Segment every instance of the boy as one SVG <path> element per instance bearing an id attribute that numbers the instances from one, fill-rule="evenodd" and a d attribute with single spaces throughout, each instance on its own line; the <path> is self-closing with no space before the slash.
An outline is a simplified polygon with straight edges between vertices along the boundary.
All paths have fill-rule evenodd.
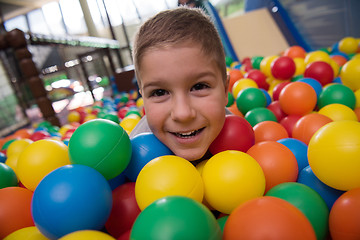
<path id="1" fill-rule="evenodd" d="M 228 82 L 226 71 L 225 56 L 222 44 L 216 29 L 210 19 L 202 10 L 196 8 L 180 7 L 175 9 L 161 12 L 143 24 L 136 35 L 133 52 L 135 69 L 140 93 L 143 97 L 146 114 L 130 134 L 131 138 L 140 133 L 150 131 L 176 155 L 191 161 L 200 160 L 207 152 L 209 146 L 220 132 L 224 124 L 226 111 Z"/>

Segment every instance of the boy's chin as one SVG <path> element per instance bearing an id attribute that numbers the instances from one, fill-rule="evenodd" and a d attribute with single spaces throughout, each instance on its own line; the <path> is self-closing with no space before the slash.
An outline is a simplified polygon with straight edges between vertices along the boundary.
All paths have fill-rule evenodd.
<path id="1" fill-rule="evenodd" d="M 191 150 L 189 151 L 183 151 L 176 153 L 175 154 L 175 155 L 183 158 L 191 162 L 203 159 L 205 157 L 207 157 L 208 153 L 208 151 L 207 150 L 199 151 L 194 152 L 193 154 Z"/>

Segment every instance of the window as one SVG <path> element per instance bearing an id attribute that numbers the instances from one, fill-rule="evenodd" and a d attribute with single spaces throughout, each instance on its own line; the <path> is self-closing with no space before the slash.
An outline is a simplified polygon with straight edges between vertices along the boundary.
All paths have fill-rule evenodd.
<path id="1" fill-rule="evenodd" d="M 45 21 L 44 16 L 41 9 L 37 9 L 32 11 L 27 14 L 29 22 L 30 31 L 33 33 L 42 34 L 50 34 L 50 32 L 47 24 Z"/>
<path id="2" fill-rule="evenodd" d="M 60 0 L 59 2 L 61 10 L 63 14 L 65 24 L 68 31 L 68 34 L 73 35 L 79 35 L 87 33 L 87 29 L 84 18 L 82 10 L 80 4 L 78 0 Z"/>
<path id="3" fill-rule="evenodd" d="M 10 31 L 17 28 L 25 32 L 29 31 L 28 26 L 26 21 L 26 17 L 23 15 L 19 15 L 21 16 L 18 16 L 8 20 L 4 23 L 6 31 Z"/>
<path id="4" fill-rule="evenodd" d="M 45 19 L 50 29 L 50 32 L 55 35 L 62 35 L 66 34 L 63 23 L 61 13 L 59 6 L 60 5 L 56 2 L 50 2 L 52 3 L 45 4 L 42 8 Z"/>

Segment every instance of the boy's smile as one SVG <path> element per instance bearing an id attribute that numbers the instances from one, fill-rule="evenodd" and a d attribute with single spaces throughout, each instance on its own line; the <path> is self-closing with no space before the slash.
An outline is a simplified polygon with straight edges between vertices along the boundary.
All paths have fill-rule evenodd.
<path id="1" fill-rule="evenodd" d="M 222 128 L 225 118 L 225 107 L 227 103 L 227 96 L 226 87 L 219 68 L 214 60 L 203 54 L 198 44 L 183 44 L 175 47 L 159 48 L 148 50 L 144 55 L 141 62 L 141 79 L 140 90 L 143 97 L 145 110 L 149 126 L 155 135 L 177 155 L 191 161 L 199 159 L 207 152 L 209 146 L 216 137 Z"/>

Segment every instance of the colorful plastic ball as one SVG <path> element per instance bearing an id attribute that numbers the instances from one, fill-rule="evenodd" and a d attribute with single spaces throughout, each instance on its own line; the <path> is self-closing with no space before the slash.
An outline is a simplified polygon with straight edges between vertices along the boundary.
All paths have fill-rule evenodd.
<path id="1" fill-rule="evenodd" d="M 226 222 L 228 218 L 228 215 L 226 215 L 222 217 L 218 217 L 217 220 L 218 223 L 221 229 L 222 233 L 223 233 Z"/>
<path id="2" fill-rule="evenodd" d="M 319 98 L 319 97 L 321 93 L 323 88 L 320 82 L 312 78 L 302 78 L 296 81 L 301 82 L 303 82 L 309 84 L 315 91 L 318 98 Z"/>
<path id="3" fill-rule="evenodd" d="M 0 163 L 0 189 L 8 187 L 14 187 L 18 185 L 18 180 L 16 175 L 13 169 L 7 165 L 3 163 Z"/>
<path id="4" fill-rule="evenodd" d="M 132 154 L 131 159 L 127 167 L 124 172 L 126 176 L 131 180 L 129 181 L 136 182 L 137 177 L 141 170 L 147 163 L 156 158 L 161 156 L 168 155 L 173 155 L 172 151 L 165 145 L 152 133 L 148 132 L 149 133 L 144 133 L 137 135 L 131 139 Z"/>
<path id="5" fill-rule="evenodd" d="M 118 238 L 124 233 L 130 230 L 136 218 L 141 211 L 137 204 L 135 196 L 135 182 L 128 182 L 122 185 L 121 185 L 112 191 L 113 204 L 110 215 L 108 219 L 105 224 L 105 227 L 108 233 L 110 233 L 113 237 Z"/>
<path id="6" fill-rule="evenodd" d="M 200 174 L 195 167 L 187 159 L 172 155 L 167 155 L 165 156 L 161 156 L 152 160 L 145 165 L 140 172 L 137 178 L 135 188 L 135 194 L 137 202 L 141 210 L 143 210 L 153 202 L 158 199 L 168 196 L 176 195 L 189 197 L 201 203 L 204 195 L 204 186 Z"/>
<path id="7" fill-rule="evenodd" d="M 81 119 L 80 113 L 76 111 L 70 111 L 67 117 L 67 119 L 69 123 L 74 122 L 80 122 L 80 117 Z"/>
<path id="8" fill-rule="evenodd" d="M 228 102 L 226 106 L 227 107 L 229 107 L 234 104 L 235 100 L 231 92 L 228 92 Z"/>
<path id="9" fill-rule="evenodd" d="M 303 47 L 297 45 L 291 46 L 284 50 L 283 56 L 287 56 L 293 58 L 293 59 L 298 58 L 302 58 L 303 60 L 306 56 L 306 52 Z"/>
<path id="10" fill-rule="evenodd" d="M 347 86 L 354 91 L 360 89 L 360 81 L 358 80 L 360 77 L 360 58 L 356 59 L 353 59 L 344 64 L 342 68 L 341 67 L 340 75 L 342 83 L 346 86 Z"/>
<path id="11" fill-rule="evenodd" d="M 5 154 L 2 152 L 0 152 L 0 163 L 5 163 L 5 162 L 7 158 L 6 154 Z"/>
<path id="12" fill-rule="evenodd" d="M 31 204 L 33 193 L 29 190 L 25 188 L 17 187 L 9 187 L 0 189 L 0 222 L 3 224 L 0 224 L 0 238 L 3 239 L 8 235 L 20 229 L 27 227 L 34 226 L 34 224 L 31 213 Z"/>
<path id="13" fill-rule="evenodd" d="M 340 66 L 332 59 L 330 59 L 330 66 L 332 67 L 334 75 L 334 78 L 332 82 L 334 82 L 335 78 L 337 78 L 340 72 Z"/>
<path id="14" fill-rule="evenodd" d="M 308 78 L 312 78 L 320 82 L 322 86 L 324 86 L 332 82 L 334 78 L 335 77 L 333 68 L 331 67 L 330 63 L 329 63 L 322 61 L 316 61 L 307 65 L 304 73 L 304 77 Z"/>
<path id="15" fill-rule="evenodd" d="M 277 141 L 278 142 L 284 145 L 288 148 L 289 148 L 296 158 L 298 165 L 299 172 L 304 168 L 308 166 L 309 165 L 307 155 L 308 146 L 300 140 L 292 138 L 284 138 Z"/>
<path id="16" fill-rule="evenodd" d="M 119 124 L 120 122 L 119 117 L 117 116 L 118 115 L 112 112 L 105 114 L 105 116 L 103 116 L 103 119 L 111 120 L 112 121 Z"/>
<path id="17" fill-rule="evenodd" d="M 332 60 L 334 60 L 339 67 L 341 67 L 349 60 L 347 56 L 346 57 L 341 55 L 336 54 L 332 54 L 330 55 Z"/>
<path id="18" fill-rule="evenodd" d="M 226 67 L 227 65 L 228 67 L 232 64 L 234 60 L 229 56 L 225 56 Z"/>
<path id="19" fill-rule="evenodd" d="M 325 106 L 331 104 L 336 103 L 345 105 L 352 109 L 354 109 L 356 104 L 356 100 L 355 93 L 348 87 L 342 84 L 332 84 L 324 88 L 319 97 L 318 102 L 318 108 L 320 109 Z"/>
<path id="20" fill-rule="evenodd" d="M 295 72 L 293 78 L 298 76 L 302 76 L 304 74 L 306 66 L 305 67 L 305 63 L 303 58 L 294 58 L 293 61 L 294 59 L 295 67 Z"/>
<path id="21" fill-rule="evenodd" d="M 325 106 L 318 111 L 318 113 L 324 115 L 328 117 L 334 121 L 349 120 L 354 121 L 358 121 L 357 117 L 354 111 L 349 107 L 345 105 L 337 103 L 333 103 Z"/>
<path id="22" fill-rule="evenodd" d="M 56 169 L 60 167 L 65 165 L 70 164 L 68 153 L 68 148 L 63 142 L 55 140 L 44 139 L 35 142 L 29 145 L 20 155 L 18 159 L 16 170 L 19 179 L 25 187 L 32 191 L 37 187 L 39 183 L 47 174 Z"/>
<path id="23" fill-rule="evenodd" d="M 19 240 L 23 239 L 30 240 L 48 240 L 35 226 L 31 226 L 29 227 L 25 227 L 18 230 L 10 234 L 2 240 Z"/>
<path id="24" fill-rule="evenodd" d="M 15 132 L 13 135 L 16 139 L 18 137 L 21 138 L 30 138 L 31 134 L 32 134 L 32 130 L 30 129 L 24 128 L 22 128 L 16 131 Z"/>
<path id="25" fill-rule="evenodd" d="M 202 204 L 190 198 L 182 196 L 169 196 L 160 199 L 154 202 L 141 212 L 135 222 L 131 231 L 130 239 L 147 240 L 170 239 L 188 239 L 207 240 L 209 239 L 220 240 L 222 235 L 220 227 L 211 211 Z"/>
<path id="26" fill-rule="evenodd" d="M 262 169 L 255 159 L 248 154 L 240 151 L 228 150 L 216 154 L 207 161 L 203 169 L 202 176 L 205 188 L 205 199 L 210 206 L 223 213 L 229 214 L 239 205 L 249 200 L 263 195 L 265 188 L 265 177 Z"/>
<path id="27" fill-rule="evenodd" d="M 30 140 L 35 141 L 41 140 L 43 139 L 47 139 L 51 137 L 50 133 L 47 132 L 47 131 L 39 130 L 41 131 L 37 131 L 32 134 L 31 133 Z"/>
<path id="28" fill-rule="evenodd" d="M 78 127 L 71 137 L 69 143 L 69 154 L 71 163 L 76 164 L 83 164 L 92 167 L 100 172 L 108 180 L 118 176 L 128 165 L 132 154 L 130 141 L 129 137 L 123 128 L 118 124 L 110 120 L 104 119 L 96 119 L 85 123 Z"/>
<path id="29" fill-rule="evenodd" d="M 337 121 L 327 124 L 318 130 L 311 139 L 308 146 L 308 158 L 309 164 L 317 177 L 326 184 L 336 189 L 345 191 L 355 188 L 360 187 L 360 177 L 359 179 L 360 163 L 358 160 L 360 156 L 360 123 L 356 121 Z"/>
<path id="30" fill-rule="evenodd" d="M 306 144 L 308 145 L 308 144 L 310 140 L 313 136 L 316 131 L 328 123 L 332 122 L 332 119 L 322 114 L 316 113 L 310 113 L 300 118 L 296 123 L 293 128 L 292 135 L 293 138 L 300 140 Z"/>
<path id="31" fill-rule="evenodd" d="M 359 122 L 360 122 L 360 107 L 358 107 L 354 109 L 354 111 L 357 117 Z M 1 157 L 0 160 L 1 162 Z"/>
<path id="32" fill-rule="evenodd" d="M 264 121 L 257 124 L 253 127 L 255 136 L 255 143 L 266 141 L 276 141 L 284 138 L 288 138 L 288 134 L 286 130 L 280 123 L 272 121 Z"/>
<path id="33" fill-rule="evenodd" d="M 329 63 L 331 58 L 330 58 L 329 54 L 325 52 L 320 50 L 316 50 L 308 53 L 307 54 L 304 61 L 306 66 L 312 63 L 317 61 L 321 61 Z"/>
<path id="34" fill-rule="evenodd" d="M 255 56 L 251 58 L 251 62 L 253 69 L 259 70 L 260 68 L 261 61 L 262 61 L 264 57 L 262 56 Z"/>
<path id="35" fill-rule="evenodd" d="M 274 55 L 272 56 L 268 56 L 264 57 L 260 63 L 260 71 L 266 75 L 264 76 L 271 77 L 272 77 L 271 70 L 271 65 L 274 60 L 278 58 L 278 56 Z"/>
<path id="36" fill-rule="evenodd" d="M 232 114 L 240 117 L 244 117 L 244 116 L 238 109 L 235 103 L 231 105 L 232 106 L 227 107 L 227 111 L 228 109 Z"/>
<path id="37" fill-rule="evenodd" d="M 275 101 L 279 100 L 280 93 L 284 87 L 291 83 L 290 81 L 284 81 L 280 83 L 275 86 L 274 87 L 272 92 L 272 96 L 274 102 Z"/>
<path id="38" fill-rule="evenodd" d="M 239 110 L 244 114 L 245 114 L 250 110 L 259 107 L 266 107 L 267 101 L 266 103 L 266 98 L 263 92 L 258 88 L 249 87 L 249 88 L 244 89 L 239 92 L 236 99 L 236 104 Z"/>
<path id="39" fill-rule="evenodd" d="M 269 84 L 266 81 L 266 77 L 264 73 L 257 69 L 252 69 L 246 73 L 244 77 L 250 79 L 254 80 L 257 84 L 259 88 L 266 90 L 270 89 L 269 88 Z"/>
<path id="40" fill-rule="evenodd" d="M 243 78 L 244 78 L 244 76 L 242 72 L 240 70 L 236 69 L 231 69 L 228 71 L 229 79 L 229 83 L 228 90 L 231 91 L 232 91 L 233 86 L 235 82 Z"/>
<path id="41" fill-rule="evenodd" d="M 339 51 L 343 52 L 347 54 L 351 54 L 356 52 L 358 48 L 359 44 L 357 40 L 353 37 L 343 37 L 339 42 L 339 43 L 338 47 Z"/>
<path id="42" fill-rule="evenodd" d="M 89 121 L 97 118 L 97 115 L 93 114 L 89 113 L 91 114 L 88 114 L 84 117 L 83 122 L 88 122 Z"/>
<path id="43" fill-rule="evenodd" d="M 131 115 L 130 115 L 126 117 L 121 120 L 120 125 L 129 135 L 138 123 L 141 120 L 138 118 L 131 117 Z"/>
<path id="44" fill-rule="evenodd" d="M 295 73 L 296 67 L 294 60 L 290 57 L 286 56 L 282 56 L 277 58 L 271 63 L 271 70 L 272 76 L 276 78 L 276 79 L 285 80 L 291 79 Z"/>
<path id="45" fill-rule="evenodd" d="M 292 137 L 293 129 L 298 120 L 303 116 L 295 115 L 287 115 L 287 116 L 280 120 L 280 124 L 283 125 L 286 130 L 287 130 L 289 138 L 290 137 Z"/>
<path id="46" fill-rule="evenodd" d="M 337 199 L 334 204 L 330 212 L 329 221 L 329 227 L 331 239 L 336 240 L 345 240 L 356 239 L 360 238 L 360 229 L 358 226 L 358 220 L 360 217 L 360 188 L 355 188 L 346 192 Z"/>
<path id="47" fill-rule="evenodd" d="M 5 164 L 8 166 L 17 174 L 17 165 L 19 156 L 17 155 L 13 155 L 7 158 L 6 159 Z"/>
<path id="48" fill-rule="evenodd" d="M 223 239 L 226 240 L 249 239 L 257 240 L 266 239 L 291 239 L 295 240 L 308 239 L 316 240 L 316 236 L 313 227 L 307 218 L 298 208 L 286 201 L 276 197 L 266 196 L 251 200 L 237 207 L 229 216 L 224 229 Z"/>
<path id="49" fill-rule="evenodd" d="M 307 218 L 313 226 L 317 239 L 326 239 L 328 231 L 329 210 L 325 202 L 322 198 L 316 191 L 305 185 L 300 183 L 292 182 L 287 183 L 283 183 L 276 186 L 269 190 L 266 194 L 266 196 L 270 196 L 277 197 L 286 201 L 298 208 Z"/>
<path id="50" fill-rule="evenodd" d="M 31 206 L 32 214 L 36 227 L 47 237 L 52 239 L 59 238 L 74 231 L 83 230 L 99 230 L 103 228 L 105 223 L 109 216 L 112 205 L 112 196 L 110 187 L 107 181 L 99 172 L 92 168 L 81 164 L 68 165 L 58 168 L 47 175 L 39 184 L 34 192 Z"/>
<path id="51" fill-rule="evenodd" d="M 325 184 L 316 177 L 312 170 L 310 166 L 305 167 L 302 171 L 300 171 L 297 182 L 304 184 L 310 187 L 316 191 L 323 199 L 326 202 L 328 209 L 331 209 L 334 203 L 344 192 L 333 188 Z"/>
<path id="52" fill-rule="evenodd" d="M 305 115 L 313 111 L 316 105 L 317 101 L 317 96 L 315 90 L 308 84 L 301 82 L 292 82 L 283 88 L 279 95 L 279 99 L 280 105 L 283 111 L 288 115 Z"/>
<path id="53" fill-rule="evenodd" d="M 236 99 L 239 93 L 243 90 L 247 88 L 258 88 L 258 86 L 256 82 L 254 80 L 246 78 L 243 78 L 235 82 L 233 86 L 231 91 L 235 99 Z"/>
<path id="54" fill-rule="evenodd" d="M 227 150 L 236 150 L 246 152 L 255 142 L 255 138 L 254 131 L 252 127 L 249 122 L 242 117 L 234 115 L 226 115 L 224 125 L 222 129 L 218 135 L 214 140 L 209 147 L 209 151 L 214 155 L 220 152 Z"/>
<path id="55" fill-rule="evenodd" d="M 81 231 L 76 231 L 68 234 L 60 238 L 59 240 L 100 240 L 116 240 L 115 238 L 108 234 L 100 231 L 92 230 L 79 230 Z"/>
<path id="56" fill-rule="evenodd" d="M 280 122 L 283 118 L 287 116 L 287 115 L 282 109 L 279 101 L 277 99 L 276 101 L 272 101 L 267 107 L 267 109 L 271 110 L 274 114 L 276 117 L 278 122 Z"/>
<path id="57" fill-rule="evenodd" d="M 277 119 L 274 113 L 270 110 L 266 108 L 259 107 L 251 110 L 246 113 L 245 118 L 251 125 L 253 127 L 257 124 L 264 121 L 273 121 L 277 122 Z"/>
<path id="58" fill-rule="evenodd" d="M 23 152 L 25 148 L 29 146 L 33 141 L 29 139 L 18 139 L 10 144 L 7 149 L 7 156 L 9 157 L 13 155 L 18 155 L 22 153 L 20 152 Z"/>

